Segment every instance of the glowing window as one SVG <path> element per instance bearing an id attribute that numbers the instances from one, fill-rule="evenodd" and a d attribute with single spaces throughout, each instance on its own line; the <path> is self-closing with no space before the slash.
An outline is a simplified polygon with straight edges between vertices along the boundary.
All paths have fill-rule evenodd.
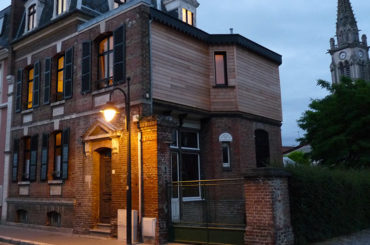
<path id="1" fill-rule="evenodd" d="M 57 100 L 59 100 L 63 99 L 63 95 L 64 81 L 64 56 L 62 56 L 58 58 L 57 65 L 58 65 L 57 70 Z"/>
<path id="2" fill-rule="evenodd" d="M 216 85 L 227 85 L 227 74 L 226 57 L 226 53 L 215 53 L 214 57 L 215 67 L 215 81 Z"/>
<path id="3" fill-rule="evenodd" d="M 28 72 L 27 90 L 27 109 L 28 109 L 32 108 L 33 100 L 33 86 L 34 74 L 34 70 L 32 67 Z"/>
<path id="4" fill-rule="evenodd" d="M 104 81 L 106 82 L 106 86 L 110 86 L 113 85 L 113 50 L 114 46 L 113 41 L 113 36 L 109 36 L 101 41 L 99 44 L 99 80 Z"/>
<path id="5" fill-rule="evenodd" d="M 113 7 L 114 9 L 119 7 L 121 5 L 125 3 L 127 1 L 125 0 L 114 0 Z"/>
<path id="6" fill-rule="evenodd" d="M 53 174 L 56 179 L 61 178 L 61 170 L 62 152 L 62 132 L 59 132 L 55 134 L 55 148 L 54 153 L 55 151 L 54 157 L 55 155 L 54 162 L 54 174 Z"/>
<path id="7" fill-rule="evenodd" d="M 32 30 L 35 26 L 36 22 L 35 24 L 36 9 L 36 5 L 35 4 L 31 6 L 30 6 L 28 10 L 28 23 L 27 30 Z"/>
<path id="8" fill-rule="evenodd" d="M 66 11 L 67 1 L 68 0 L 57 0 L 57 15 L 59 15 L 65 12 Z"/>
<path id="9" fill-rule="evenodd" d="M 193 25 L 193 13 L 190 11 L 184 8 L 182 8 L 182 21 L 190 25 Z"/>

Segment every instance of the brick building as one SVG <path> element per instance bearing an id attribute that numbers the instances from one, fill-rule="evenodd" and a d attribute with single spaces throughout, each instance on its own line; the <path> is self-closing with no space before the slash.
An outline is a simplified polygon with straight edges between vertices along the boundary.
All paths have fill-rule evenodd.
<path id="1" fill-rule="evenodd" d="M 281 162 L 281 142 L 280 127 L 282 118 L 279 73 L 281 56 L 237 34 L 213 35 L 196 28 L 196 9 L 199 5 L 196 0 L 130 1 L 106 0 L 87 1 L 81 0 L 12 0 L 12 66 L 10 70 L 15 77 L 13 116 L 11 131 L 11 154 L 7 221 L 65 228 L 72 228 L 74 232 L 89 233 L 100 223 L 106 224 L 113 236 L 117 231 L 117 210 L 126 208 L 127 136 L 124 98 L 115 88 L 126 90 L 129 76 L 131 89 L 131 120 L 132 208 L 138 211 L 138 223 L 145 217 L 156 218 L 155 237 L 158 244 L 168 240 L 168 222 L 170 214 L 175 219 L 179 197 L 172 195 L 170 205 L 167 185 L 173 182 L 241 178 L 249 168 L 264 167 L 269 162 Z M 103 120 L 100 111 L 110 99 L 122 111 L 110 124 Z M 198 203 L 202 200 L 201 188 L 196 184 L 182 194 L 182 201 Z"/>
<path id="2" fill-rule="evenodd" d="M 8 41 L 10 13 L 10 7 L 0 11 L 0 133 L 1 137 L 0 138 L 0 220 L 2 216 L 2 212 L 6 212 L 6 204 L 5 199 L 7 195 L 7 189 L 8 181 L 7 174 L 9 163 L 9 144 L 10 136 L 9 131 L 5 131 L 10 124 L 11 112 L 12 111 L 7 109 L 12 107 L 8 100 L 8 93 L 12 88 L 12 82 L 10 77 L 7 77 L 8 72 L 9 56 L 9 43 Z M 10 79 L 8 82 L 8 78 Z"/>

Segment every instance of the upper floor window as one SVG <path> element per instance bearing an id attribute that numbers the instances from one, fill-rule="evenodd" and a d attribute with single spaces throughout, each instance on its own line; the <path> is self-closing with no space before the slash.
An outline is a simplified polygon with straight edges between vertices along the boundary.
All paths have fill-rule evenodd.
<path id="1" fill-rule="evenodd" d="M 3 28 L 4 24 L 4 17 L 0 17 L 0 37 L 2 35 L 4 27 Z"/>
<path id="2" fill-rule="evenodd" d="M 269 137 L 268 133 L 264 130 L 258 129 L 259 130 L 255 130 L 255 136 L 254 134 L 255 139 L 255 143 L 256 161 L 256 165 L 258 168 L 261 167 L 266 167 L 270 162 L 270 152 L 269 141 Z"/>
<path id="3" fill-rule="evenodd" d="M 113 49 L 114 49 L 113 36 L 111 36 L 104 38 L 99 44 L 99 80 L 103 82 L 107 86 L 112 86 L 113 84 L 113 71 L 114 59 L 113 61 L 114 56 Z"/>
<path id="4" fill-rule="evenodd" d="M 27 109 L 33 108 L 32 107 L 33 103 L 33 91 L 34 73 L 34 68 L 32 68 L 28 70 L 27 85 Z"/>
<path id="5" fill-rule="evenodd" d="M 226 57 L 226 53 L 224 52 L 217 52 L 214 54 L 215 70 L 215 82 L 217 87 L 217 85 L 221 86 L 223 85 L 226 86 L 227 84 L 227 72 Z"/>
<path id="6" fill-rule="evenodd" d="M 127 1 L 125 0 L 114 0 L 113 7 L 114 9 L 119 7 L 121 5 L 125 3 Z"/>
<path id="7" fill-rule="evenodd" d="M 193 25 L 193 13 L 190 11 L 184 8 L 182 8 L 182 21 L 190 25 Z"/>
<path id="8" fill-rule="evenodd" d="M 36 23 L 36 4 L 31 5 L 28 9 L 28 24 L 27 29 L 28 31 L 33 29 L 34 27 L 35 29 Z"/>
<path id="9" fill-rule="evenodd" d="M 64 56 L 62 56 L 58 58 L 57 63 L 57 92 L 57 101 L 61 100 L 63 99 L 64 85 Z"/>
<path id="10" fill-rule="evenodd" d="M 65 12 L 67 8 L 67 0 L 57 0 L 56 11 L 57 15 L 59 15 Z"/>
<path id="11" fill-rule="evenodd" d="M 64 180 L 68 178 L 68 172 L 69 150 L 69 137 L 70 133 L 69 129 L 64 129 L 66 130 L 56 132 L 55 134 L 54 141 L 54 168 L 53 175 L 54 179 L 64 179 Z"/>

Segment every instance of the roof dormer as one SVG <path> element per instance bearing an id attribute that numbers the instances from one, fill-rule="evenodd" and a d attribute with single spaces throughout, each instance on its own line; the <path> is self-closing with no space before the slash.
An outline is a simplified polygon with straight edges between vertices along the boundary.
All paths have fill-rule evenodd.
<path id="1" fill-rule="evenodd" d="M 59 16 L 64 14 L 64 13 L 68 12 L 69 6 L 70 6 L 71 0 L 54 0 L 53 14 L 53 18 L 55 18 Z"/>
<path id="2" fill-rule="evenodd" d="M 44 5 L 43 1 L 37 0 L 27 0 L 25 4 L 25 11 L 26 15 L 25 24 L 25 32 L 27 32 L 31 31 L 37 27 L 40 21 L 41 14 L 44 7 Z"/>
<path id="3" fill-rule="evenodd" d="M 163 4 L 165 8 L 166 11 L 170 14 L 188 24 L 194 26 L 196 26 L 196 10 L 199 5 L 198 1 L 196 0 L 163 0 Z"/>

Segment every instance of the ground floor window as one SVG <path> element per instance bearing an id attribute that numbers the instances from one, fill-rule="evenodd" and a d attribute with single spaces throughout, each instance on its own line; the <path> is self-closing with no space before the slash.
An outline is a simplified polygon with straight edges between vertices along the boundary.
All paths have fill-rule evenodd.
<path id="1" fill-rule="evenodd" d="M 21 210 L 17 210 L 17 213 L 16 218 L 17 216 L 16 222 L 21 223 L 28 223 L 28 212 L 26 210 L 20 209 Z"/>
<path id="2" fill-rule="evenodd" d="M 61 224 L 61 216 L 58 212 L 54 211 L 47 213 L 48 224 L 47 222 L 47 224 L 51 226 L 60 226 Z"/>

